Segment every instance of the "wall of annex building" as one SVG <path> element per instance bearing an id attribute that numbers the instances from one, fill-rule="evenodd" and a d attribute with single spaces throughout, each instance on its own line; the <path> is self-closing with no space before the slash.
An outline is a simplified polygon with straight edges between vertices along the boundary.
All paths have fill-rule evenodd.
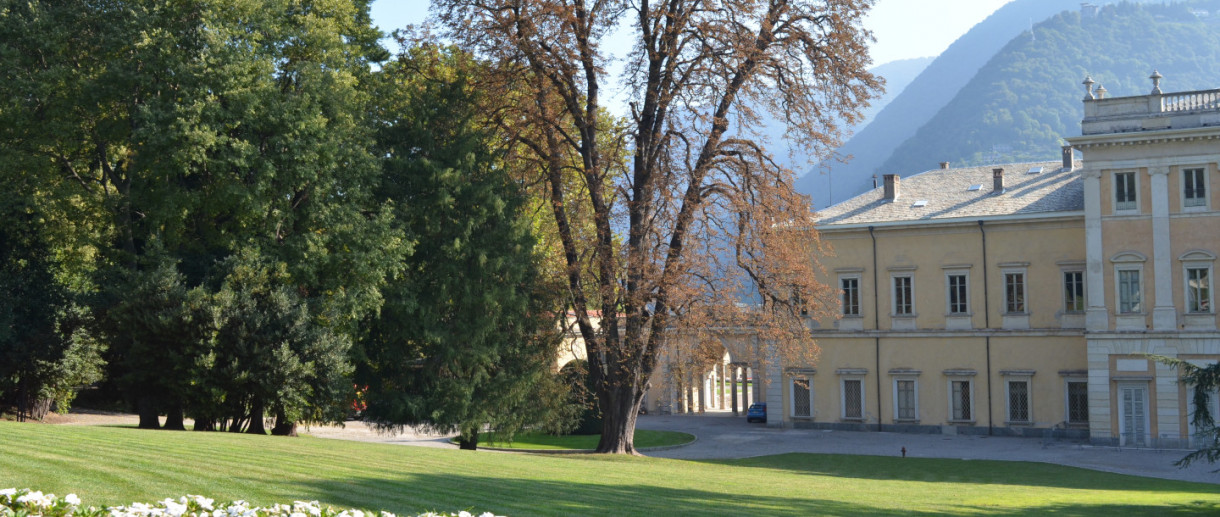
<path id="1" fill-rule="evenodd" d="M 1084 381 L 1087 365 L 1084 336 L 1071 332 L 1010 332 L 988 336 L 950 333 L 911 333 L 889 337 L 834 336 L 827 333 L 816 333 L 822 354 L 815 368 L 789 368 L 783 373 L 783 406 L 771 409 L 772 414 L 780 413 L 786 426 L 838 429 L 1042 436 L 1046 429 L 1054 428 L 1084 436 L 1083 422 L 1068 426 L 1067 381 Z M 954 411 L 955 382 L 967 381 L 969 416 Z M 1015 402 L 1025 405 L 1022 420 L 1011 419 L 1009 382 L 1025 383 Z M 796 406 L 806 398 L 799 392 L 802 381 L 810 384 L 811 411 Z M 860 393 L 846 385 L 859 380 Z M 913 388 L 914 396 L 900 394 L 900 390 Z M 853 403 L 848 396 L 862 396 L 863 400 Z M 863 409 L 859 414 L 851 414 L 853 405 Z"/>
<path id="2" fill-rule="evenodd" d="M 987 241 L 986 264 L 983 257 L 983 234 L 976 221 L 875 228 L 877 264 L 874 271 L 873 242 L 866 228 L 822 229 L 822 237 L 834 253 L 820 259 L 825 271 L 819 280 L 842 290 L 844 279 L 855 279 L 858 290 L 858 313 L 845 308 L 841 294 L 838 318 L 818 321 L 818 329 L 862 330 L 885 330 L 1010 328 L 1082 328 L 1084 311 L 1069 311 L 1064 302 L 1064 270 L 1083 270 L 1085 257 L 1083 216 L 1041 221 L 1032 220 L 995 221 L 983 223 Z M 1020 311 L 1008 312 L 1005 279 L 1007 273 L 1021 274 Z M 913 305 L 907 315 L 895 303 L 895 278 L 910 277 Z M 950 275 L 967 278 L 966 310 L 950 305 Z"/>

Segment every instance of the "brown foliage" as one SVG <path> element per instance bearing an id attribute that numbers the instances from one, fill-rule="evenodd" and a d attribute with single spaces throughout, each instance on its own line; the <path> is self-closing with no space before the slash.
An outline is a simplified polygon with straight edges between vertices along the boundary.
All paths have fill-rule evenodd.
<path id="1" fill-rule="evenodd" d="M 506 85 L 499 119 L 544 188 L 561 246 L 570 301 L 589 351 L 590 368 L 606 420 L 599 452 L 631 452 L 636 411 L 666 339 L 703 345 L 727 329 L 749 328 L 767 356 L 802 354 L 809 360 L 816 349 L 803 322 L 802 311 L 822 312 L 834 306 L 834 290 L 815 282 L 819 244 L 811 225 L 809 200 L 793 191 L 793 173 L 774 162 L 757 130 L 764 114 L 786 123 L 786 138 L 813 161 L 827 155 L 840 140 L 840 123 L 852 124 L 881 83 L 867 71 L 869 34 L 860 23 L 872 0 L 451 0 L 433 0 L 450 39 L 495 64 L 496 75 L 488 83 Z M 602 88 L 610 84 L 602 42 L 621 19 L 632 24 L 635 39 L 624 83 L 630 94 L 630 115 L 626 125 L 608 116 L 602 106 Z"/>

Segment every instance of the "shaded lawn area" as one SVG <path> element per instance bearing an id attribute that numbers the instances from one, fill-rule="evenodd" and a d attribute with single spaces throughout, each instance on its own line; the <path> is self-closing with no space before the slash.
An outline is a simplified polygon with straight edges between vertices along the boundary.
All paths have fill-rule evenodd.
<path id="1" fill-rule="evenodd" d="M 601 435 L 568 435 L 558 436 L 542 433 L 531 432 L 517 434 L 511 442 L 488 441 L 485 445 L 489 447 L 517 449 L 550 450 L 575 449 L 594 450 L 597 446 Z M 695 436 L 691 434 L 671 431 L 642 430 L 637 429 L 634 435 L 634 444 L 637 449 L 656 447 L 666 447 L 689 443 L 695 440 Z"/>
<path id="2" fill-rule="evenodd" d="M 225 500 L 242 499 L 259 504 L 315 499 L 334 506 L 382 509 L 402 514 L 469 509 L 507 515 L 771 514 L 848 515 L 1045 515 L 1115 515 L 1220 514 L 1220 486 L 1110 474 L 1048 464 L 835 455 L 791 454 L 729 461 L 697 462 L 650 458 L 583 455 L 531 455 L 449 450 L 320 439 L 141 430 L 126 428 L 62 426 L 0 422 L 0 487 L 27 487 L 60 494 L 75 492 L 89 504 L 124 504 L 136 501 L 148 502 L 189 493 Z"/>

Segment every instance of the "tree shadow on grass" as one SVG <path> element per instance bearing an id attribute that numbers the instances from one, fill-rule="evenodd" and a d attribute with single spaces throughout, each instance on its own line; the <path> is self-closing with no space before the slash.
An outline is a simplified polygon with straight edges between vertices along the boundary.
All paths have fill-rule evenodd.
<path id="1" fill-rule="evenodd" d="M 1018 508 L 997 508 L 947 503 L 933 512 L 888 508 L 865 501 L 853 503 L 815 497 L 787 498 L 753 495 L 749 486 L 742 486 L 739 493 L 652 486 L 646 484 L 614 485 L 502 478 L 448 473 L 421 473 L 390 479 L 372 477 L 298 483 L 300 490 L 321 501 L 345 507 L 367 507 L 371 504 L 383 505 L 379 509 L 409 515 L 427 511 L 450 512 L 465 510 L 477 513 L 488 511 L 500 515 L 716 515 L 735 514 L 758 515 L 892 516 L 949 515 L 1096 515 L 1111 516 L 1183 514 L 1216 514 L 1220 509 L 1220 502 L 1199 500 L 1197 504 L 1184 506 L 1060 504 Z"/>
<path id="2" fill-rule="evenodd" d="M 802 474 L 860 479 L 1010 485 L 1066 489 L 1167 492 L 1195 492 L 1212 496 L 1220 495 L 1220 486 L 1203 483 L 1161 479 L 1105 472 L 1039 462 L 929 458 L 897 458 L 880 456 L 799 453 L 728 460 L 708 460 L 699 462 L 728 466 L 771 469 Z"/>

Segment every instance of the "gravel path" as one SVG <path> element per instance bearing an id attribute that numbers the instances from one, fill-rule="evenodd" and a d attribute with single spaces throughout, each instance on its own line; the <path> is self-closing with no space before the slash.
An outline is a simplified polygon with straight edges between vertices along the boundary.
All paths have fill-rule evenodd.
<path id="1" fill-rule="evenodd" d="M 1172 464 L 1188 452 L 1184 450 L 1160 450 L 1102 447 L 1067 441 L 1047 441 L 1029 438 L 809 430 L 767 428 L 762 424 L 746 424 L 744 417 L 733 417 L 726 413 L 709 413 L 702 415 L 648 415 L 639 417 L 638 428 L 645 429 L 682 431 L 697 435 L 698 441 L 686 447 L 650 453 L 651 456 L 681 459 L 721 459 L 749 457 L 796 452 L 900 456 L 902 447 L 912 457 L 1044 462 L 1110 472 L 1168 479 L 1220 484 L 1220 473 L 1212 473 L 1218 466 L 1194 465 L 1184 470 Z"/>
<path id="2" fill-rule="evenodd" d="M 747 424 L 742 417 L 733 417 L 725 412 L 710 412 L 703 415 L 643 415 L 637 420 L 640 429 L 681 431 L 693 434 L 698 440 L 693 444 L 673 449 L 648 452 L 649 456 L 689 460 L 742 458 L 796 452 L 901 456 L 901 449 L 905 447 L 909 457 L 921 457 L 1043 462 L 1117 473 L 1168 479 L 1220 484 L 1220 473 L 1212 473 L 1216 466 L 1198 464 L 1186 469 L 1175 467 L 1172 463 L 1188 452 L 1183 450 L 1161 450 L 1096 447 L 1077 442 L 1001 437 L 806 430 L 768 428 L 761 424 Z M 407 432 L 396 434 L 381 433 L 361 422 L 354 421 L 342 426 L 317 426 L 301 430 L 305 434 L 325 438 L 444 448 L 457 448 L 449 440 L 450 435 Z M 67 425 L 135 425 L 139 419 L 134 415 L 96 412 L 75 412 L 69 415 L 49 415 L 48 423 Z"/>

